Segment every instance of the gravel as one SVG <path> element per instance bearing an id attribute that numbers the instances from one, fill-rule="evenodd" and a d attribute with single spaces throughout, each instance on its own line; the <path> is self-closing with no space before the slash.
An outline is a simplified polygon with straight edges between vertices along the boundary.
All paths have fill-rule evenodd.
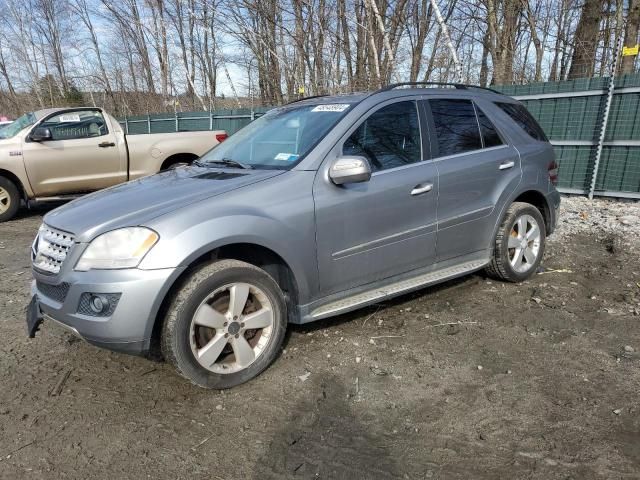
<path id="1" fill-rule="evenodd" d="M 598 198 L 591 200 L 582 196 L 563 196 L 560 211 L 560 218 L 558 228 L 554 234 L 554 239 L 561 240 L 568 236 L 578 233 L 589 234 L 595 234 L 600 236 L 615 235 L 621 237 L 625 243 L 640 243 L 640 202 Z"/>

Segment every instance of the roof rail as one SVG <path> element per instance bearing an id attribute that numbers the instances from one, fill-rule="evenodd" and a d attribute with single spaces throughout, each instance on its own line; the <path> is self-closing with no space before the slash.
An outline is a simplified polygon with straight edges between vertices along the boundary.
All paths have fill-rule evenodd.
<path id="1" fill-rule="evenodd" d="M 493 93 L 500 94 L 502 93 L 488 87 L 484 87 L 473 85 L 469 85 L 460 83 L 440 82 L 402 82 L 400 83 L 391 84 L 378 90 L 373 93 L 379 93 L 392 90 L 399 87 L 406 86 L 448 86 L 463 90 L 470 89 L 480 89 L 492 92 Z"/>

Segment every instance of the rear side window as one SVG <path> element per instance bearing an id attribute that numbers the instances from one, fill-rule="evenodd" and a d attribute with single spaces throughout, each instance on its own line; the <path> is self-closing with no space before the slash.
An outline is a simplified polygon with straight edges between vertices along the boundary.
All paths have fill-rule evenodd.
<path id="1" fill-rule="evenodd" d="M 49 118 L 40 124 L 39 127 L 50 129 L 53 140 L 66 140 L 99 137 L 107 134 L 108 130 L 103 115 L 98 111 L 89 110 L 85 111 L 74 111 L 57 114 Z"/>
<path id="2" fill-rule="evenodd" d="M 537 140 L 544 141 L 548 141 L 548 140 L 543 130 L 523 105 L 518 104 L 495 102 L 495 104 L 511 117 L 528 135 Z"/>
<path id="3" fill-rule="evenodd" d="M 343 154 L 363 156 L 369 160 L 373 171 L 389 169 L 421 161 L 421 136 L 416 103 L 412 101 L 403 101 L 385 106 L 372 114 L 353 132 L 343 145 Z"/>
<path id="4" fill-rule="evenodd" d="M 429 104 L 435 126 L 438 148 L 438 156 L 446 156 L 482 149 L 482 141 L 474 107 L 470 100 L 458 99 L 430 99 Z"/>
<path id="5" fill-rule="evenodd" d="M 476 111 L 478 118 L 478 122 L 480 126 L 484 148 L 488 148 L 502 145 L 503 142 L 493 124 L 485 114 L 476 106 Z"/>

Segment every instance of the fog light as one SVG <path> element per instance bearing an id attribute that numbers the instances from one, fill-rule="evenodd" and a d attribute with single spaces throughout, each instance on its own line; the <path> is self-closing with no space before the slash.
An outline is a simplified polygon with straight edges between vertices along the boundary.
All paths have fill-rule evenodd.
<path id="1" fill-rule="evenodd" d="M 109 310 L 110 306 L 109 300 L 105 296 L 101 295 L 91 295 L 90 302 L 90 307 L 93 312 L 97 314 L 103 313 Z"/>

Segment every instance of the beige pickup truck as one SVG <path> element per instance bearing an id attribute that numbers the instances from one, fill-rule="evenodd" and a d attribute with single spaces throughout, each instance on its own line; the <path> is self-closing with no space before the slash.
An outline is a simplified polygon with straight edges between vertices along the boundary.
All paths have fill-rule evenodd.
<path id="1" fill-rule="evenodd" d="M 42 110 L 26 114 L 0 130 L 0 222 L 7 221 L 15 215 L 22 201 L 29 205 L 40 202 L 63 201 L 90 192 L 131 180 L 195 160 L 227 137 L 224 131 L 181 132 L 175 133 L 136 135 L 125 135 L 119 123 L 101 108 L 58 108 Z"/>

